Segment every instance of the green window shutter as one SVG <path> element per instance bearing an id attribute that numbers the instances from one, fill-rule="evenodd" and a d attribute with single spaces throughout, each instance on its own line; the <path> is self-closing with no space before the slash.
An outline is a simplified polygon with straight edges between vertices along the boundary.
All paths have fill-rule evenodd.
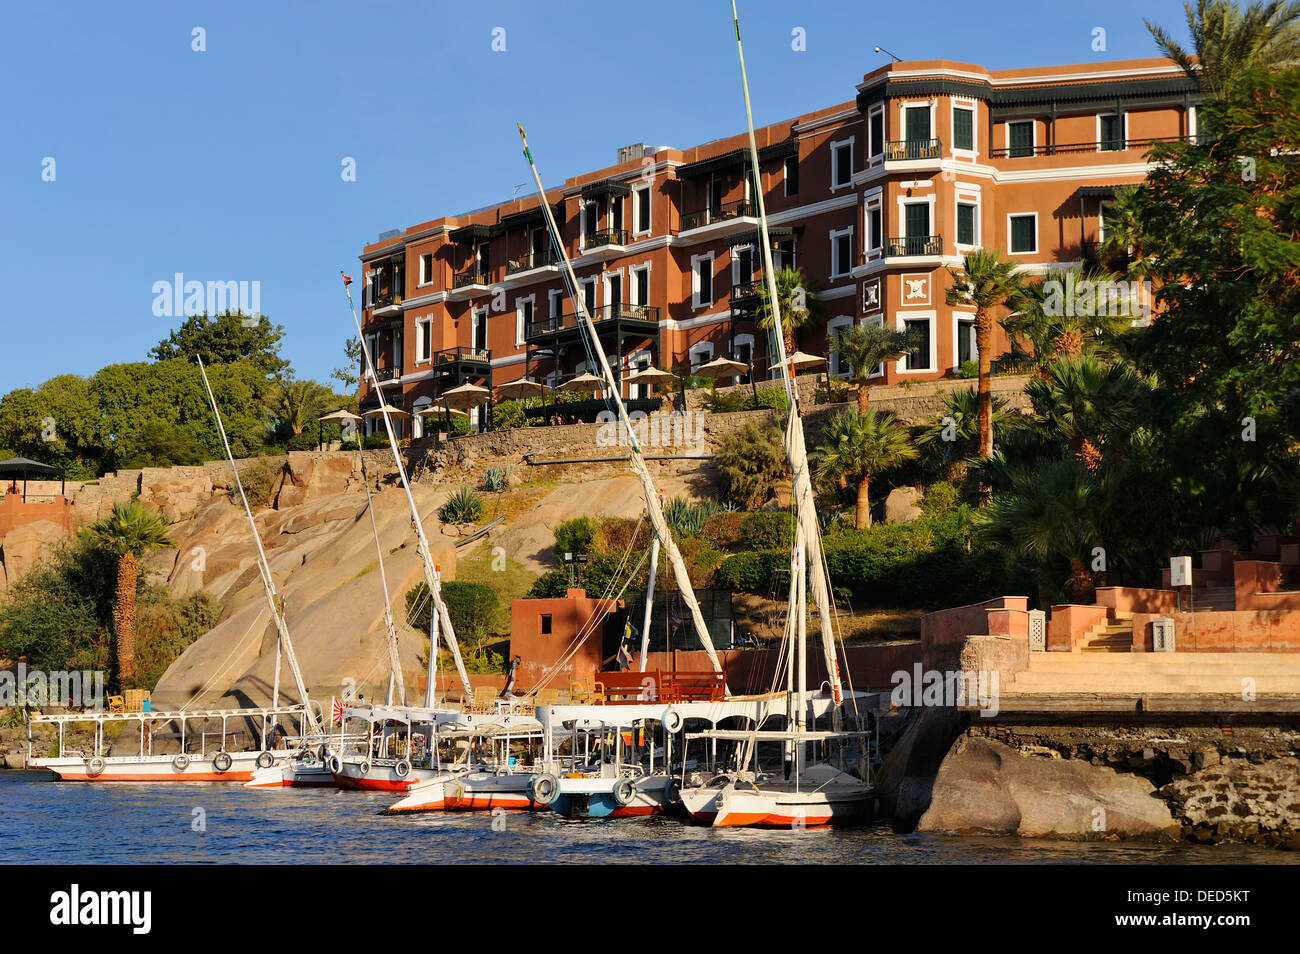
<path id="1" fill-rule="evenodd" d="M 1018 216 L 1011 219 L 1011 238 L 1010 243 L 1012 252 L 1020 253 L 1036 251 L 1035 219 L 1031 216 Z"/>
<path id="2" fill-rule="evenodd" d="M 1034 139 L 1033 121 L 1008 123 L 1010 151 L 1010 157 L 1024 157 L 1033 155 Z"/>
<path id="3" fill-rule="evenodd" d="M 973 150 L 974 146 L 973 127 L 973 111 L 969 109 L 956 109 L 953 114 L 953 148 L 967 150 Z"/>
<path id="4" fill-rule="evenodd" d="M 959 204 L 957 208 L 957 243 L 963 245 L 975 245 L 975 206 Z"/>

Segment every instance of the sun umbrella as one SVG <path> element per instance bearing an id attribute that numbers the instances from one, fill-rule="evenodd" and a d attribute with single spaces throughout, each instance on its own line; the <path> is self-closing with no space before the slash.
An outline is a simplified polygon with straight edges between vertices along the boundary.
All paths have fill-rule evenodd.
<path id="1" fill-rule="evenodd" d="M 628 380 L 633 381 L 638 381 L 675 380 L 678 376 L 671 372 L 652 367 L 642 370 L 636 371 L 629 376 Z"/>
<path id="2" fill-rule="evenodd" d="M 364 412 L 364 417 L 369 418 L 382 418 L 384 409 L 382 408 L 374 408 Z M 387 409 L 389 415 L 394 418 L 410 416 L 408 412 L 389 406 Z"/>
<path id="3" fill-rule="evenodd" d="M 466 416 L 466 412 L 458 409 L 447 407 L 443 402 L 437 402 L 416 410 L 416 414 L 420 416 L 442 415 L 449 414 L 453 415 Z"/>
<path id="4" fill-rule="evenodd" d="M 808 354 L 800 351 L 797 351 L 787 357 L 787 363 L 793 367 L 795 371 L 800 371 L 821 365 L 826 363 L 826 358 Z M 769 370 L 778 371 L 782 368 L 780 364 L 775 364 Z"/>
<path id="5" fill-rule="evenodd" d="M 573 391 L 579 391 L 581 390 L 592 391 L 603 386 L 602 380 L 591 374 L 584 372 L 583 374 L 571 379 L 558 386 L 560 390 Z"/>
<path id="6" fill-rule="evenodd" d="M 545 385 L 527 378 L 523 378 L 497 386 L 494 390 L 496 395 L 500 399 L 516 399 L 534 396 L 544 393 L 546 389 Z"/>
<path id="7" fill-rule="evenodd" d="M 317 418 L 322 422 L 336 422 L 343 423 L 349 421 L 355 422 L 362 420 L 361 416 L 353 413 L 345 409 L 341 409 Z"/>
<path id="8" fill-rule="evenodd" d="M 453 409 L 467 409 L 484 403 L 491 395 L 491 390 L 477 385 L 464 384 L 443 393 L 440 398 L 446 406 Z"/>
<path id="9" fill-rule="evenodd" d="M 695 369 L 694 374 L 707 377 L 718 378 L 733 377 L 748 373 L 748 365 L 725 357 L 719 357 Z"/>

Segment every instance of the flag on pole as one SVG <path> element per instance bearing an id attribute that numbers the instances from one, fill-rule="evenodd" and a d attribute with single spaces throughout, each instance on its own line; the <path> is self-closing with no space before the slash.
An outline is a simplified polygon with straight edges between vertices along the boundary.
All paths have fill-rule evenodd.
<path id="1" fill-rule="evenodd" d="M 353 279 L 341 271 L 341 274 L 345 283 L 345 288 L 351 284 Z"/>
<path id="2" fill-rule="evenodd" d="M 335 698 L 333 700 L 331 718 L 331 725 L 342 722 L 343 718 L 343 704 L 339 699 Z"/>

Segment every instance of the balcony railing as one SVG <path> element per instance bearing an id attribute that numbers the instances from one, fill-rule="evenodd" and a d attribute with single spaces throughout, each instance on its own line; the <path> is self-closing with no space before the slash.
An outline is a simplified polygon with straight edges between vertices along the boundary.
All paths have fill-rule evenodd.
<path id="1" fill-rule="evenodd" d="M 1018 158 L 1060 154 L 1106 151 L 1120 151 L 1128 149 L 1145 148 L 1159 143 L 1192 141 L 1195 137 L 1179 136 L 1139 139 L 1124 139 L 1110 138 L 1102 140 L 1074 143 L 1061 143 L 1038 145 L 1020 145 L 990 149 L 991 158 Z"/>
<path id="2" fill-rule="evenodd" d="M 486 286 L 490 284 L 489 274 L 476 266 L 453 275 L 453 288 L 460 288 L 478 285 Z"/>
<path id="3" fill-rule="evenodd" d="M 738 307 L 757 303 L 763 295 L 764 278 L 760 277 L 748 281 L 732 284 L 730 296 L 731 304 Z"/>
<path id="4" fill-rule="evenodd" d="M 605 229 L 601 230 L 588 231 L 583 234 L 583 249 L 589 249 L 604 246 L 623 246 L 627 244 L 628 232 L 624 229 Z"/>
<path id="5" fill-rule="evenodd" d="M 402 301 L 402 297 L 400 293 L 392 292 L 382 292 L 374 295 L 371 306 L 374 310 L 400 304 Z"/>
<path id="6" fill-rule="evenodd" d="M 508 261 L 506 269 L 507 276 L 535 269 L 558 264 L 552 250 L 548 249 L 542 252 L 531 252 L 523 256 Z"/>
<path id="7" fill-rule="evenodd" d="M 490 363 L 492 352 L 488 349 L 481 349 L 458 346 L 435 352 L 432 356 L 432 362 L 434 366 L 459 362 Z"/>
<path id="8" fill-rule="evenodd" d="M 891 141 L 885 143 L 885 160 L 911 160 L 934 159 L 941 158 L 941 144 L 939 139 L 913 139 L 915 140 Z"/>
<path id="9" fill-rule="evenodd" d="M 756 217 L 754 203 L 749 200 L 741 200 L 733 202 L 715 205 L 707 208 L 683 214 L 679 232 L 684 232 L 718 222 L 745 217 L 751 218 Z"/>
<path id="10" fill-rule="evenodd" d="M 377 368 L 375 374 L 377 381 L 381 384 L 400 380 L 403 370 L 399 367 Z"/>
<path id="11" fill-rule="evenodd" d="M 597 308 L 591 314 L 593 322 L 598 325 L 611 320 L 623 320 L 642 321 L 657 324 L 659 320 L 660 308 L 656 306 L 638 305 L 624 303 L 617 306 L 608 305 Z M 578 327 L 578 315 L 573 313 L 551 318 L 535 320 L 529 323 L 526 329 L 526 338 L 553 333 Z"/>
<path id="12" fill-rule="evenodd" d="M 886 256 L 891 257 L 933 255 L 940 255 L 942 251 L 942 240 L 940 235 L 926 235 L 889 238 L 886 243 Z"/>

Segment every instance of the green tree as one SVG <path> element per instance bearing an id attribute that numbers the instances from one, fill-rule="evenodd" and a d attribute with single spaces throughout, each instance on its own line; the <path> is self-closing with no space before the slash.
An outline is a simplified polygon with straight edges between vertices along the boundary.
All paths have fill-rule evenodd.
<path id="1" fill-rule="evenodd" d="M 824 307 L 819 297 L 811 287 L 802 270 L 787 267 L 779 270 L 775 276 L 778 303 L 784 336 L 784 342 L 787 356 L 796 350 L 796 332 L 807 325 L 819 323 L 824 320 Z M 770 331 L 773 327 L 773 316 L 767 284 L 764 279 L 759 285 L 761 301 L 757 311 L 758 325 Z"/>
<path id="2" fill-rule="evenodd" d="M 979 447 L 978 408 L 978 397 L 974 388 L 966 387 L 949 392 L 945 399 L 944 411 L 929 424 L 922 427 L 916 437 L 918 447 L 937 457 L 945 479 L 954 481 L 963 479 L 966 471 L 966 459 L 977 456 Z M 1006 402 L 1000 398 L 994 398 L 992 413 L 992 425 L 996 431 L 1002 431 L 1006 424 L 1019 415 L 1008 415 Z"/>
<path id="3" fill-rule="evenodd" d="M 1043 278 L 1025 283 L 1014 303 L 1016 310 L 1000 322 L 1014 343 L 1023 350 L 1032 350 L 1034 363 L 1040 376 L 1045 366 L 1058 356 L 1110 355 L 1115 353 L 1119 339 L 1131 329 L 1133 319 L 1139 316 L 1127 296 L 1121 300 L 1114 293 L 1128 289 L 1116 285 L 1116 275 L 1103 270 L 1076 267 L 1051 273 Z"/>
<path id="4" fill-rule="evenodd" d="M 868 379 L 879 365 L 907 353 L 911 347 L 909 335 L 886 327 L 882 324 L 856 324 L 844 329 L 832 340 L 832 351 L 838 355 L 842 363 L 847 363 L 850 369 L 849 380 L 858 386 L 857 405 L 859 414 L 866 414 L 869 402 Z"/>
<path id="5" fill-rule="evenodd" d="M 242 360 L 250 361 L 264 376 L 278 379 L 289 366 L 289 362 L 279 357 L 280 343 L 284 335 L 283 326 L 273 324 L 264 316 L 250 317 L 241 313 L 228 310 L 219 315 L 210 317 L 206 313 L 187 317 L 181 325 L 151 351 L 151 357 L 160 362 L 176 359 L 194 362 L 196 354 L 202 357 L 205 364 L 232 364 Z"/>
<path id="6" fill-rule="evenodd" d="M 978 359 L 979 453 L 982 458 L 992 458 L 993 448 L 991 377 L 991 355 L 994 312 L 1008 303 L 1023 299 L 1023 282 L 1015 273 L 1016 264 L 1002 260 L 1002 249 L 981 249 L 966 254 L 961 270 L 946 267 L 953 284 L 946 290 L 946 301 L 949 306 L 973 307 Z"/>
<path id="7" fill-rule="evenodd" d="M 870 408 L 864 415 L 852 410 L 845 410 L 831 416 L 809 458 L 817 479 L 843 487 L 856 486 L 857 509 L 855 527 L 860 530 L 870 525 L 869 481 L 871 477 L 916 456 L 917 450 L 910 442 L 906 428 L 895 420 L 891 414 L 881 414 Z"/>
<path id="8" fill-rule="evenodd" d="M 1164 29 L 1144 21 L 1160 49 L 1173 60 L 1210 95 L 1221 97 L 1249 70 L 1290 68 L 1300 63 L 1300 4 L 1292 0 L 1271 0 L 1251 3 L 1243 10 L 1236 0 L 1198 0 L 1195 6 L 1185 0 L 1184 9 L 1193 50 L 1187 51 Z"/>
<path id="9" fill-rule="evenodd" d="M 362 359 L 362 351 L 360 337 L 353 335 L 346 339 L 344 347 L 346 361 L 342 367 L 333 369 L 330 376 L 340 382 L 346 392 L 350 394 L 355 392 L 360 382 L 359 371 Z"/>
<path id="10" fill-rule="evenodd" d="M 1112 436 L 1127 434 L 1138 423 L 1144 385 L 1136 370 L 1125 361 L 1107 365 L 1095 359 L 1060 357 L 1046 364 L 1043 377 L 1032 379 L 1025 390 L 1036 411 L 1034 423 L 1044 437 L 1063 441 L 1070 456 L 1084 465 L 1091 474 L 1096 472 L 1108 441 Z"/>
<path id="11" fill-rule="evenodd" d="M 136 599 L 139 576 L 140 558 L 148 553 L 175 545 L 167 535 L 168 521 L 159 513 L 134 499 L 127 502 L 115 504 L 111 515 L 91 525 L 86 532 L 91 539 L 117 559 L 117 583 L 113 614 L 117 649 L 118 675 L 123 685 L 135 676 L 134 634 L 136 618 Z"/>
<path id="12" fill-rule="evenodd" d="M 715 461 L 722 479 L 722 491 L 725 496 L 746 509 L 756 509 L 769 499 L 776 485 L 790 480 L 790 470 L 781 429 L 771 422 L 751 422 L 724 439 L 715 456 Z"/>
<path id="13" fill-rule="evenodd" d="M 300 436 L 308 426 L 315 425 L 321 415 L 335 408 L 330 407 L 337 399 L 327 387 L 312 380 L 290 380 L 274 385 L 263 395 L 263 403 L 282 428 L 287 430 L 294 436 Z"/>

